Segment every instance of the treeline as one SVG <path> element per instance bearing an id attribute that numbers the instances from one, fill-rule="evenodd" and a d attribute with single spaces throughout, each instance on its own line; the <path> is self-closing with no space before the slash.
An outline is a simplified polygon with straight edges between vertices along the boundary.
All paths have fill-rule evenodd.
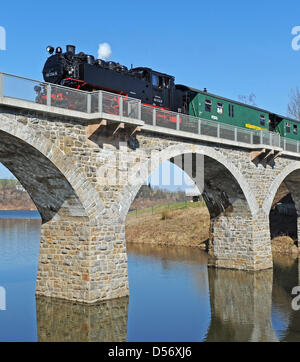
<path id="1" fill-rule="evenodd" d="M 157 187 L 153 188 L 149 185 L 143 185 L 140 189 L 136 197 L 136 200 L 142 199 L 151 200 L 166 200 L 172 202 L 176 202 L 185 201 L 187 198 L 185 192 L 180 190 L 173 192 L 168 191 Z"/>
<path id="2" fill-rule="evenodd" d="M 15 188 L 15 187 L 18 182 L 18 180 L 14 179 L 0 179 L 0 190 L 2 190 L 4 188 Z"/>
<path id="3" fill-rule="evenodd" d="M 0 179 L 0 197 L 3 201 L 4 200 L 12 198 L 18 199 L 22 198 L 23 194 L 22 192 L 17 190 L 16 187 L 17 183 L 18 185 L 18 180 L 14 179 Z"/>

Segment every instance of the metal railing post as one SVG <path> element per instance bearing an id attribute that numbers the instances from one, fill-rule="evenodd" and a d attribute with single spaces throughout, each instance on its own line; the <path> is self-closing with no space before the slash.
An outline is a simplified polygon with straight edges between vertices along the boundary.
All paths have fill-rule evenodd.
<path id="1" fill-rule="evenodd" d="M 153 112 L 153 126 L 156 126 L 156 110 L 154 107 Z"/>
<path id="2" fill-rule="evenodd" d="M 218 123 L 217 126 L 217 138 L 220 138 L 220 123 Z"/>
<path id="3" fill-rule="evenodd" d="M 176 130 L 180 130 L 179 115 L 178 113 L 176 116 Z"/>
<path id="4" fill-rule="evenodd" d="M 201 119 L 198 119 L 198 134 L 201 134 Z"/>
<path id="5" fill-rule="evenodd" d="M 122 96 L 118 96 L 120 97 L 119 110 L 119 116 L 122 117 L 123 115 L 123 97 Z"/>
<path id="6" fill-rule="evenodd" d="M 88 93 L 87 96 L 87 113 L 91 113 L 91 93 Z"/>
<path id="7" fill-rule="evenodd" d="M 138 120 L 142 120 L 141 117 L 141 100 L 139 100 L 138 105 Z"/>
<path id="8" fill-rule="evenodd" d="M 47 106 L 51 106 L 51 85 L 49 84 L 47 84 Z"/>
<path id="9" fill-rule="evenodd" d="M 280 134 L 276 135 L 278 136 L 278 147 L 281 147 L 281 138 Z"/>
<path id="10" fill-rule="evenodd" d="M 4 74 L 2 73 L 0 73 L 0 97 L 4 97 Z"/>
<path id="11" fill-rule="evenodd" d="M 299 142 L 297 140 L 297 153 L 299 153 Z"/>
<path id="12" fill-rule="evenodd" d="M 253 133 L 251 130 L 250 137 L 250 144 L 253 145 Z"/>
<path id="13" fill-rule="evenodd" d="M 101 90 L 99 91 L 98 92 L 98 112 L 101 113 L 102 113 L 103 96 L 103 94 Z"/>
<path id="14" fill-rule="evenodd" d="M 237 127 L 234 127 L 234 139 L 237 143 Z"/>
<path id="15" fill-rule="evenodd" d="M 284 136 L 284 142 L 283 149 L 286 150 L 286 138 Z"/>
<path id="16" fill-rule="evenodd" d="M 263 133 L 262 132 L 264 131 L 260 130 L 260 144 L 263 144 Z"/>

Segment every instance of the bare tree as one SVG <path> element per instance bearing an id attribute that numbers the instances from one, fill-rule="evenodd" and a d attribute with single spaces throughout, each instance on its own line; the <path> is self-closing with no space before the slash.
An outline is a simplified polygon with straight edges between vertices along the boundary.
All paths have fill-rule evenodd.
<path id="1" fill-rule="evenodd" d="M 300 121 L 300 92 L 298 87 L 295 87 L 297 88 L 291 90 L 290 96 L 290 100 L 288 104 L 288 115 Z"/>
<path id="2" fill-rule="evenodd" d="M 247 104 L 252 106 L 256 106 L 255 99 L 256 101 L 256 95 L 254 93 L 250 93 L 252 94 L 245 96 L 247 95 L 238 95 L 238 98 L 241 103 Z"/>

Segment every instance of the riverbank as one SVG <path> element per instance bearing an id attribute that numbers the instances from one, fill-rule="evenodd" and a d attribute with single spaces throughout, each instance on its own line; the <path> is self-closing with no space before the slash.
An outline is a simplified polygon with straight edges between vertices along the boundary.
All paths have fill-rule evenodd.
<path id="1" fill-rule="evenodd" d="M 30 199 L 28 202 L 25 202 L 21 200 L 20 202 L 16 202 L 12 203 L 10 202 L 4 203 L 6 202 L 1 202 L 0 206 L 0 210 L 3 211 L 35 211 L 37 210 L 35 206 Z"/>
<path id="2" fill-rule="evenodd" d="M 34 203 L 33 202 L 27 192 L 21 191 L 19 191 L 15 189 L 9 189 L 4 191 L 0 189 L 0 210 L 10 210 L 8 211 L 15 210 L 19 211 L 22 210 L 26 210 L 33 211 L 37 210 Z"/>
<path id="3" fill-rule="evenodd" d="M 148 213 L 145 215 L 141 212 L 141 216 L 136 217 L 134 213 L 128 215 L 126 221 L 126 239 L 127 243 L 149 244 L 163 246 L 175 246 L 198 247 L 202 249 L 206 249 L 207 243 L 210 233 L 210 216 L 208 210 L 205 206 L 200 206 L 196 208 L 185 208 L 178 210 L 168 210 L 152 215 Z M 277 254 L 297 256 L 300 253 L 296 242 L 290 236 L 278 236 L 271 239 L 272 248 L 272 252 Z"/>
<path id="4" fill-rule="evenodd" d="M 198 208 L 190 207 L 177 210 L 165 210 L 164 212 L 154 215 L 149 215 L 137 217 L 129 214 L 126 220 L 126 239 L 127 243 L 135 243 L 150 244 L 168 246 L 183 246 L 200 247 L 204 249 L 206 246 L 205 242 L 209 238 L 210 222 L 208 208 L 199 206 Z"/>

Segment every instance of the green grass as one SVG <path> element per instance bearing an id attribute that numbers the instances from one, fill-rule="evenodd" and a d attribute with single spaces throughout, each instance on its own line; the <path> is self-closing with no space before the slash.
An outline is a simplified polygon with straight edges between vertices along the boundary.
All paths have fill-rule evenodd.
<path id="1" fill-rule="evenodd" d="M 10 186 L 15 186 L 18 182 L 18 180 L 16 179 L 0 179 L 0 187 L 5 183 L 7 182 Z"/>

